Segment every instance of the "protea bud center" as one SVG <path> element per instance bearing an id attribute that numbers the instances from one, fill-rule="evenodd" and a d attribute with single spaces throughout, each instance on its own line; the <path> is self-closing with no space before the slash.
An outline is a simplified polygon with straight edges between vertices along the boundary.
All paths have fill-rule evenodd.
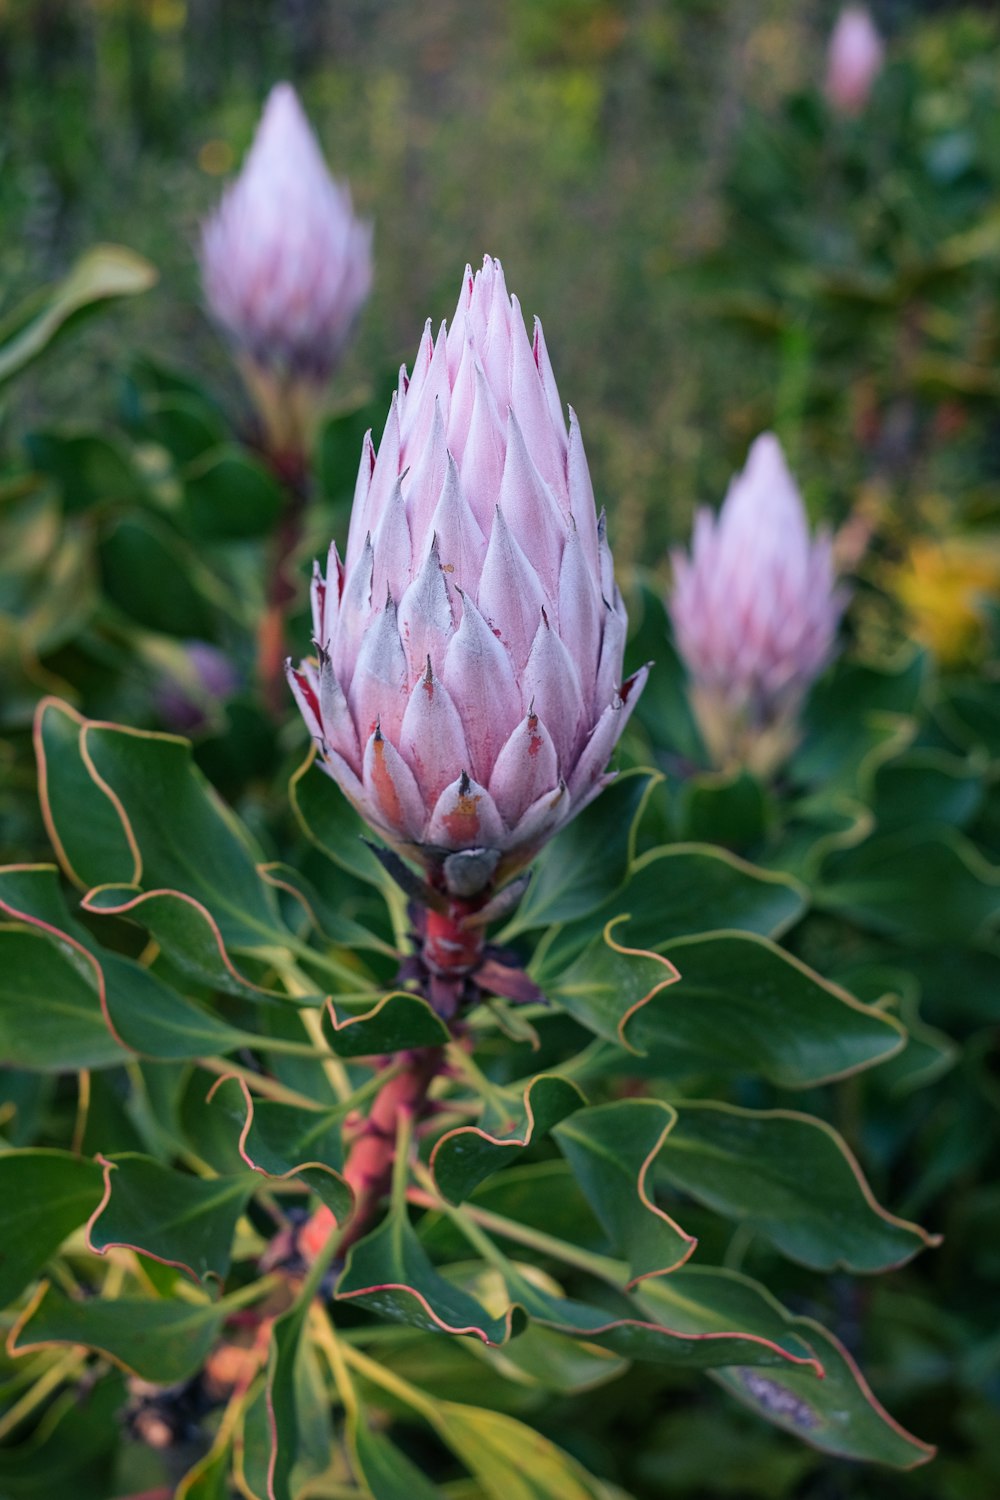
<path id="1" fill-rule="evenodd" d="M 693 706 L 709 753 L 717 765 L 741 763 L 765 775 L 784 759 L 795 742 L 797 717 L 808 689 L 832 656 L 847 593 L 837 586 L 831 540 L 825 532 L 811 537 L 803 503 L 776 436 L 768 433 L 755 439 L 743 472 L 734 478 L 717 517 L 704 508 L 696 515 L 690 556 L 674 554 L 674 586 L 670 606 L 677 646 L 689 674 Z"/>
<path id="2" fill-rule="evenodd" d="M 875 82 L 883 66 L 884 44 L 869 11 L 862 5 L 848 5 L 840 12 L 828 45 L 824 91 L 832 109 L 846 117 L 858 116 L 864 110 Z"/>
<path id="3" fill-rule="evenodd" d="M 203 229 L 200 256 L 204 291 L 209 311 L 233 342 L 273 445 L 288 447 L 303 440 L 316 400 L 332 373 L 370 289 L 372 277 L 371 227 L 355 216 L 348 186 L 332 178 L 294 89 L 284 82 L 271 91 L 242 170 Z"/>
<path id="4" fill-rule="evenodd" d="M 365 439 L 344 563 L 333 546 L 325 578 L 317 573 L 312 591 L 318 662 L 290 672 L 291 684 L 327 770 L 371 826 L 422 865 L 433 885 L 460 897 L 474 897 L 520 867 L 605 785 L 607 762 L 644 682 L 645 670 L 622 682 L 626 614 L 615 582 L 603 515 L 598 519 L 579 427 L 571 410 L 568 431 L 539 323 L 529 340 L 517 300 L 508 295 L 500 263 L 487 259 L 475 278 L 467 267 L 455 318 L 434 337 L 428 322 L 410 377 L 403 369 L 378 451 Z"/>

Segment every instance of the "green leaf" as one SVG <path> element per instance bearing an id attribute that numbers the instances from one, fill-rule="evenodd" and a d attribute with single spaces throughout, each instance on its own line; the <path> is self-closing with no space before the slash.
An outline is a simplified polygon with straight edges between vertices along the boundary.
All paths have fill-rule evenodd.
<path id="1" fill-rule="evenodd" d="M 555 1127 L 553 1134 L 576 1179 L 605 1232 L 615 1254 L 628 1261 L 631 1284 L 675 1270 L 691 1255 L 697 1243 L 655 1204 L 646 1180 L 677 1118 L 673 1107 L 655 1100 L 627 1100 L 581 1109 Z"/>
<path id="2" fill-rule="evenodd" d="M 762 1077 L 782 1088 L 801 1088 L 838 1078 L 872 1065 L 900 1050 L 906 1039 L 899 1022 L 874 1007 L 863 1005 L 766 939 L 748 934 L 721 933 L 669 943 L 664 956 L 676 963 L 682 978 L 670 995 L 625 1014 L 625 1039 L 659 1065 Z"/>
<path id="3" fill-rule="evenodd" d="M 484 1494 L 492 1500 L 602 1500 L 602 1487 L 579 1463 L 538 1432 L 504 1413 L 450 1402 L 434 1403 L 434 1425 L 442 1439 L 474 1474 Z"/>
<path id="4" fill-rule="evenodd" d="M 89 1218 L 102 1197 L 102 1174 L 98 1165 L 63 1151 L 51 1149 L 10 1150 L 0 1156 L 0 1307 L 5 1307 L 29 1283 L 66 1238 Z"/>
<path id="5" fill-rule="evenodd" d="M 512 1154 L 525 1149 L 586 1102 L 576 1085 L 554 1075 L 540 1074 L 518 1088 L 497 1089 L 487 1096 L 485 1108 L 477 1126 L 462 1126 L 447 1132 L 436 1144 L 430 1159 L 438 1190 L 451 1202 L 462 1202 L 487 1177 L 508 1163 Z"/>
<path id="6" fill-rule="evenodd" d="M 344 1057 L 370 1057 L 376 1054 L 444 1045 L 451 1039 L 446 1025 L 422 997 L 402 990 L 375 997 L 364 1011 L 350 1011 L 328 1000 L 323 1013 L 323 1036 L 333 1051 Z"/>
<path id="7" fill-rule="evenodd" d="M 186 1380 L 198 1371 L 216 1341 L 229 1310 L 225 1302 L 195 1303 L 132 1297 L 71 1299 L 46 1284 L 42 1288 L 11 1336 L 12 1352 L 19 1354 L 53 1345 L 80 1345 L 101 1352 L 145 1380 L 166 1385 Z"/>
<path id="8" fill-rule="evenodd" d="M 8 1065 L 45 1072 L 104 1067 L 123 1062 L 128 1057 L 106 1024 L 98 996 L 97 964 L 87 952 L 65 938 L 55 937 L 33 926 L 0 926 L 0 967 L 4 976 L 0 989 L 0 1053 Z"/>
<path id="9" fill-rule="evenodd" d="M 281 487 L 269 472 L 240 448 L 228 444 L 202 454 L 186 468 L 183 481 L 185 510 L 191 528 L 196 535 L 211 540 L 226 540 L 269 535 L 283 510 L 284 499 Z"/>
<path id="10" fill-rule="evenodd" d="M 882 834 L 894 829 L 911 828 L 918 824 L 933 824 L 965 827 L 976 814 L 983 800 L 983 767 L 933 749 L 914 749 L 877 768 L 874 773 L 872 803 L 876 822 Z"/>
<path id="11" fill-rule="evenodd" d="M 277 1180 L 297 1175 L 332 1212 L 336 1221 L 344 1224 L 353 1206 L 353 1193 L 342 1176 L 344 1109 L 311 1111 L 278 1102 L 255 1099 L 242 1079 L 221 1079 L 211 1095 L 213 1105 L 228 1116 L 239 1131 L 239 1152 L 249 1168 Z"/>
<path id="12" fill-rule="evenodd" d="M 147 395 L 142 406 L 142 427 L 145 434 L 168 451 L 175 464 L 182 466 L 192 464 L 226 443 L 227 435 L 224 425 L 214 408 L 200 395 L 179 390 L 158 395 Z"/>
<path id="13" fill-rule="evenodd" d="M 44 430 L 28 434 L 24 441 L 32 462 L 37 469 L 53 477 L 59 483 L 64 509 L 69 512 L 83 511 L 99 504 L 140 500 L 145 492 L 144 482 L 133 466 L 130 456 L 121 443 L 95 432 Z"/>
<path id="14" fill-rule="evenodd" d="M 596 928 L 625 914 L 629 918 L 628 934 L 630 945 L 659 952 L 673 939 L 716 930 L 746 931 L 777 938 L 798 921 L 806 909 L 807 893 L 798 882 L 785 874 L 753 866 L 727 850 L 710 846 L 680 844 L 653 849 L 635 861 L 626 887 L 585 920 L 563 929 L 546 951 L 539 975 L 544 988 L 549 975 L 557 975 L 569 959 L 590 939 Z"/>
<path id="15" fill-rule="evenodd" d="M 40 800 L 49 836 L 63 868 L 78 886 L 85 887 L 113 881 L 128 883 L 135 880 L 138 865 L 136 852 L 129 840 L 129 829 L 106 789 L 98 784 L 86 759 L 81 736 L 86 720 L 68 705 L 52 697 L 40 702 L 35 721 L 35 736 Z"/>
<path id="16" fill-rule="evenodd" d="M 196 586 L 206 578 L 201 565 L 188 544 L 155 516 L 137 513 L 119 518 L 108 528 L 99 550 L 105 591 L 114 604 L 134 621 L 148 629 L 188 638 L 211 638 L 215 633 L 215 612 L 205 592 Z"/>
<path id="17" fill-rule="evenodd" d="M 671 625 L 664 606 L 661 587 L 643 578 L 636 596 L 637 612 L 629 600 L 630 621 L 633 631 L 625 656 L 629 670 L 651 659 L 655 665 L 636 707 L 636 717 L 645 727 L 658 751 L 665 751 L 686 763 L 705 764 L 707 757 L 691 710 L 685 670 L 674 645 Z"/>
<path id="18" fill-rule="evenodd" d="M 371 839 L 371 832 L 332 780 L 316 765 L 316 750 L 312 746 L 306 759 L 289 781 L 289 796 L 293 811 L 303 831 L 314 845 L 349 874 L 377 888 L 380 892 L 385 891 L 388 879 L 381 865 L 364 841 Z"/>
<path id="19" fill-rule="evenodd" d="M 440 1492 L 385 1434 L 370 1426 L 361 1412 L 350 1419 L 348 1428 L 350 1445 L 355 1469 L 375 1500 L 440 1500 Z"/>
<path id="20" fill-rule="evenodd" d="M 13 1500 L 47 1500 L 51 1496 L 72 1494 L 75 1500 L 103 1500 L 109 1493 L 119 1432 L 117 1418 L 126 1396 L 123 1377 L 116 1371 L 102 1379 L 98 1378 L 94 1386 L 67 1390 L 56 1396 L 42 1415 L 31 1435 L 21 1442 L 0 1448 L 0 1491 Z"/>
<path id="21" fill-rule="evenodd" d="M 392 1207 L 382 1224 L 350 1248 L 345 1267 L 335 1291 L 336 1300 L 353 1300 L 382 1317 L 432 1331 L 474 1336 L 489 1344 L 503 1344 L 513 1333 L 514 1309 L 509 1308 L 504 1317 L 491 1317 L 477 1301 L 436 1272 L 409 1222 L 404 1207 Z"/>
<path id="22" fill-rule="evenodd" d="M 249 1175 L 205 1180 L 180 1172 L 138 1153 L 125 1153 L 108 1158 L 99 1157 L 105 1171 L 104 1188 L 105 1197 L 89 1228 L 90 1247 L 99 1254 L 116 1244 L 133 1248 L 186 1272 L 199 1281 L 211 1276 L 222 1282 L 228 1269 L 234 1231 L 255 1184 Z"/>
<path id="23" fill-rule="evenodd" d="M 53 1007 L 71 1005 L 76 1014 L 98 1015 L 114 1041 L 144 1056 L 162 1060 L 182 1060 L 254 1043 L 255 1036 L 235 1029 L 175 991 L 151 971 L 120 954 L 100 948 L 89 931 L 70 916 L 53 867 L 24 867 L 11 871 L 0 870 L 0 908 L 33 923 L 62 958 L 70 960 L 73 973 L 64 972 L 62 985 L 49 989 L 36 1004 L 24 1012 L 23 1034 L 17 1046 L 30 1048 L 37 1059 L 62 1056 L 57 1047 L 50 1053 Z M 0 1018 L 7 1002 L 0 991 Z M 109 1060 L 120 1061 L 117 1048 Z M 15 1027 L 16 1019 L 12 1013 L 8 1024 Z M 17 971 L 26 977 L 23 962 Z M 90 1028 L 92 1020 L 77 1023 Z"/>
<path id="24" fill-rule="evenodd" d="M 66 277 L 54 287 L 36 295 L 6 319 L 0 329 L 0 383 L 10 379 L 44 351 L 69 322 L 102 302 L 143 292 L 156 283 L 158 273 L 148 261 L 124 247 L 111 244 L 100 244 L 87 251 L 74 265 Z"/>
<path id="25" fill-rule="evenodd" d="M 241 975 L 228 952 L 218 925 L 207 908 L 194 897 L 179 891 L 161 890 L 145 892 L 130 884 L 107 884 L 89 890 L 81 903 L 82 909 L 97 915 L 111 915 L 131 918 L 139 922 L 178 971 L 196 984 L 241 998 L 255 1001 L 263 997 L 278 997 L 281 991 L 262 988 Z"/>
<path id="26" fill-rule="evenodd" d="M 989 864 L 967 838 L 953 829 L 928 830 L 917 827 L 871 838 L 856 847 L 831 855 L 824 865 L 815 897 L 818 906 L 846 915 L 871 931 L 922 947 L 933 947 L 941 943 L 979 944 L 995 931 L 1000 920 L 1000 868 Z"/>
<path id="27" fill-rule="evenodd" d="M 289 937 L 278 916 L 273 890 L 258 875 L 259 852 L 251 845 L 248 835 L 194 765 L 189 743 L 174 736 L 143 733 L 116 725 L 84 724 L 80 745 L 95 774 L 118 801 L 123 826 L 128 830 L 140 867 L 131 882 L 147 889 L 179 891 L 199 901 L 211 913 L 226 946 L 250 949 L 285 944 Z"/>
<path id="28" fill-rule="evenodd" d="M 791 761 L 790 770 L 797 781 L 822 784 L 825 790 L 856 790 L 872 762 L 872 757 L 886 756 L 913 732 L 905 717 L 916 713 L 927 673 L 928 657 L 914 650 L 899 663 L 887 668 L 842 659 L 828 676 L 814 687 L 805 712 L 805 740 Z"/>
<path id="29" fill-rule="evenodd" d="M 932 1459 L 936 1451 L 903 1429 L 877 1401 L 851 1357 L 835 1337 L 809 1318 L 794 1318 L 791 1325 L 813 1344 L 824 1365 L 825 1379 L 819 1384 L 796 1369 L 786 1368 L 765 1373 L 744 1366 L 716 1372 L 715 1377 L 721 1386 L 770 1422 L 824 1452 L 844 1458 L 880 1463 L 904 1470 L 916 1467 Z"/>
<path id="30" fill-rule="evenodd" d="M 613 924 L 609 923 L 605 930 L 557 980 L 546 984 L 547 997 L 558 1004 L 581 1024 L 608 1041 L 636 1050 L 626 1031 L 636 1013 L 651 1002 L 667 987 L 677 982 L 679 975 L 670 961 L 659 955 L 619 945 L 611 932 Z"/>
<path id="31" fill-rule="evenodd" d="M 721 845 L 734 849 L 748 849 L 763 839 L 771 815 L 764 789 L 758 781 L 743 769 L 728 772 L 706 772 L 689 778 L 682 784 L 679 814 L 679 823 L 682 840 Z"/>
<path id="32" fill-rule="evenodd" d="M 839 1135 L 824 1122 L 786 1110 L 755 1111 L 700 1101 L 687 1101 L 680 1107 L 677 1122 L 666 1139 L 657 1163 L 660 1176 L 704 1205 L 748 1225 L 791 1259 L 817 1270 L 883 1271 L 899 1266 L 935 1240 L 918 1227 L 888 1213 L 877 1204 L 857 1162 Z"/>
<path id="33" fill-rule="evenodd" d="M 595 911 L 624 883 L 634 851 L 635 830 L 652 789 L 662 779 L 657 773 L 645 770 L 625 771 L 548 845 L 535 866 L 532 881 L 505 936 L 579 918 Z"/>

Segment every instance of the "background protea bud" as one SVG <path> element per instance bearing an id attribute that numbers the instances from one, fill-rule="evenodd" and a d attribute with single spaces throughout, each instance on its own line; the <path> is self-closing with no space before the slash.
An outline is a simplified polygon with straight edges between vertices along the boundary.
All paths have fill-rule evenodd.
<path id="1" fill-rule="evenodd" d="M 830 537 L 823 532 L 811 539 L 804 507 L 776 436 L 767 432 L 754 441 L 743 472 L 733 479 L 717 518 L 705 508 L 696 515 L 690 556 L 674 554 L 674 587 L 670 607 L 678 649 L 690 675 L 692 703 L 708 750 L 716 764 L 741 763 L 765 775 L 784 759 L 794 743 L 797 716 L 806 692 L 831 657 L 847 594 L 837 586 Z"/>
<path id="2" fill-rule="evenodd" d="M 403 369 L 378 451 L 365 440 L 344 563 L 333 547 L 325 580 L 317 571 L 312 598 L 319 667 L 305 664 L 289 678 L 327 770 L 372 827 L 423 864 L 433 883 L 470 898 L 520 866 L 604 785 L 606 764 L 641 689 L 646 669 L 622 683 L 626 613 L 614 579 L 603 514 L 598 520 L 579 427 L 571 410 L 568 432 L 539 323 L 529 341 L 517 300 L 508 296 L 500 263 L 487 259 L 475 278 L 467 266 L 455 318 L 434 337 L 428 321 L 410 378 Z"/>
<path id="3" fill-rule="evenodd" d="M 828 101 L 836 112 L 847 117 L 857 116 L 864 110 L 884 61 L 884 43 L 867 8 L 859 5 L 849 5 L 840 12 L 828 44 L 824 91 Z"/>
<path id="4" fill-rule="evenodd" d="M 201 263 L 204 292 L 211 314 L 233 340 L 249 386 L 263 417 L 270 446 L 279 452 L 300 449 L 306 441 L 318 396 L 329 379 L 372 283 L 371 227 L 354 216 L 349 187 L 332 179 L 294 89 L 284 82 L 272 89 L 241 172 L 202 231 Z"/>

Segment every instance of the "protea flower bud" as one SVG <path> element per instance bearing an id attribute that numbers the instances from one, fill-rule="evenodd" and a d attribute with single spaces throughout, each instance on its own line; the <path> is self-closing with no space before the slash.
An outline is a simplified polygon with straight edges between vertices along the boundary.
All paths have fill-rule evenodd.
<path id="1" fill-rule="evenodd" d="M 475 278 L 467 266 L 454 321 L 434 338 L 428 321 L 410 377 L 403 368 L 378 452 L 365 440 L 344 563 L 333 546 L 325 579 L 317 572 L 313 588 L 314 628 L 320 663 L 289 671 L 291 684 L 327 770 L 366 820 L 388 841 L 421 863 L 433 887 L 471 899 L 521 866 L 606 784 L 605 767 L 644 682 L 646 669 L 622 683 L 626 614 L 615 582 L 603 515 L 598 519 L 579 427 L 571 410 L 568 432 L 539 323 L 529 341 L 517 300 L 508 295 L 500 263 L 487 259 Z"/>
<path id="2" fill-rule="evenodd" d="M 806 693 L 831 657 L 847 594 L 837 586 L 830 536 L 823 532 L 811 539 L 804 507 L 776 436 L 768 432 L 755 440 L 742 473 L 733 479 L 717 519 L 705 508 L 696 515 L 690 556 L 674 554 L 674 586 L 670 607 L 678 649 L 690 676 L 692 704 L 708 751 L 718 766 L 740 763 L 761 774 L 770 773 L 794 745 L 797 717 Z"/>
<path id="3" fill-rule="evenodd" d="M 862 113 L 869 99 L 874 83 L 882 68 L 884 57 L 883 41 L 867 8 L 859 5 L 849 5 L 840 12 L 829 41 L 824 91 L 832 109 L 846 117 L 854 117 Z"/>
<path id="4" fill-rule="evenodd" d="M 371 227 L 355 218 L 348 186 L 332 179 L 294 89 L 286 83 L 272 89 L 242 170 L 203 229 L 200 255 L 204 292 L 210 312 L 234 343 L 249 387 L 262 415 L 272 450 L 293 451 L 304 446 L 319 397 L 338 360 L 372 284 Z"/>

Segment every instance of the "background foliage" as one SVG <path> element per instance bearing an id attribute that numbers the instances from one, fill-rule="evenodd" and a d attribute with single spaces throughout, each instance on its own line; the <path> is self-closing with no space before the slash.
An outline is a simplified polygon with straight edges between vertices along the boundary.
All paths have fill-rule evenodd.
<path id="1" fill-rule="evenodd" d="M 291 1493 L 339 1493 L 422 1494 L 412 1464 L 453 1497 L 516 1494 L 512 1452 L 544 1495 L 875 1497 L 996 1494 L 998 1351 L 995 1037 L 1000 889 L 995 595 L 999 25 L 987 8 L 885 6 L 891 60 L 864 122 L 830 120 L 814 90 L 829 9 L 777 2 L 743 6 L 555 0 L 498 7 L 147 2 L 70 7 L 37 2 L 3 11 L 5 93 L 0 564 L 2 819 L 3 1288 L 9 1353 L 0 1376 L 0 1492 L 122 1495 L 177 1485 L 188 1495 Z M 528 1141 L 522 1152 L 454 1136 L 409 1190 L 420 1238 L 365 1241 L 349 1265 L 335 1319 L 356 1362 L 348 1375 L 256 1266 L 280 1209 L 298 1206 L 305 1186 L 337 1212 L 344 1096 L 366 1091 L 370 1055 L 439 1040 L 421 1001 L 390 1000 L 401 905 L 367 861 L 339 795 L 303 764 L 305 731 L 263 712 L 254 681 L 255 631 L 280 492 L 262 461 L 228 361 L 200 312 L 190 245 L 250 133 L 264 89 L 282 74 L 299 83 L 331 156 L 377 221 L 377 289 L 323 429 L 302 564 L 344 525 L 358 452 L 427 313 L 450 312 L 459 260 L 489 248 L 546 328 L 562 390 L 579 410 L 631 599 L 631 662 L 659 662 L 621 759 L 629 774 L 551 849 L 507 935 L 554 1002 L 544 1013 L 477 1016 L 475 1063 L 448 1084 L 457 1122 Z M 664 550 L 685 535 L 692 504 L 719 497 L 750 436 L 772 424 L 787 444 L 814 510 L 866 536 L 846 658 L 814 694 L 803 744 L 778 786 L 707 772 L 666 638 Z M 684 1368 L 702 1360 L 565 1334 L 595 1299 L 602 1318 L 635 1311 L 687 1334 L 738 1328 L 826 1364 L 827 1380 L 732 1349 L 715 1383 Z M 500 1350 L 412 1327 L 413 1296 L 366 1313 L 365 1285 L 396 1278 L 418 1287 L 452 1327 L 480 1318 L 498 1340 L 511 1302 L 537 1322 Z M 499 1262 L 418 1195 L 438 1192 L 522 1227 Z M 280 1317 L 270 1357 L 190 1381 L 211 1351 L 253 1344 L 240 1320 L 261 1303 Z M 934 1465 L 900 1473 L 926 1453 L 873 1409 L 817 1320 L 857 1359 L 895 1419 L 942 1450 Z M 224 652 L 226 679 L 208 679 L 192 638 Z M 693 1268 L 625 1286 L 684 1257 L 688 1235 L 700 1240 Z M 166 726 L 194 735 L 194 773 L 181 746 L 154 736 Z M 268 1471 L 268 1399 L 281 1457 Z M 626 1015 L 671 972 L 683 979 Z"/>

